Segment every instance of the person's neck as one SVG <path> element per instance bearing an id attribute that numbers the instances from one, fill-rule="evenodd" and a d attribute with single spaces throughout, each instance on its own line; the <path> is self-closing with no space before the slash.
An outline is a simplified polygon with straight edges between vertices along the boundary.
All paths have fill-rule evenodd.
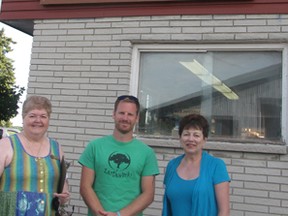
<path id="1" fill-rule="evenodd" d="M 119 131 L 115 129 L 114 129 L 113 133 L 113 137 L 118 141 L 123 142 L 130 142 L 133 138 L 133 132 L 129 132 L 124 134 L 125 133 L 122 133 Z"/>
<path id="2" fill-rule="evenodd" d="M 41 135 L 36 135 L 28 133 L 27 133 L 24 131 L 22 131 L 23 136 L 30 142 L 34 142 L 37 143 L 45 141 L 46 137 L 42 135 L 40 136 Z"/>
<path id="3" fill-rule="evenodd" d="M 186 153 L 184 157 L 184 161 L 187 163 L 197 163 L 201 161 L 202 155 L 202 151 L 200 154 L 200 152 L 196 154 L 188 154 Z"/>

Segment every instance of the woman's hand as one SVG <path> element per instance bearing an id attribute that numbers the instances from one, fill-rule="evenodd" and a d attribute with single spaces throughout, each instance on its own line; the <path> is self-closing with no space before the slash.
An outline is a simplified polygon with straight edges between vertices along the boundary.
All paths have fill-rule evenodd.
<path id="1" fill-rule="evenodd" d="M 60 205 L 64 205 L 66 203 L 70 200 L 70 196 L 68 183 L 68 179 L 66 179 L 64 184 L 62 193 L 54 193 L 53 195 L 59 198 Z"/>
<path id="2" fill-rule="evenodd" d="M 67 190 L 66 192 L 59 193 L 55 193 L 53 194 L 54 196 L 59 198 L 60 205 L 62 205 L 66 203 L 70 200 L 70 194 Z"/>

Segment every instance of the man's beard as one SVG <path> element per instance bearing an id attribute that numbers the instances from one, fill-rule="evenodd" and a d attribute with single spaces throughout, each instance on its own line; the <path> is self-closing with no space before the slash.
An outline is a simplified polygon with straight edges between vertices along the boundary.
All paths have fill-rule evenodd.
<path id="1" fill-rule="evenodd" d="M 116 128 L 119 132 L 123 134 L 127 134 L 127 133 L 131 132 L 132 128 L 131 129 L 131 124 L 129 122 L 123 121 L 121 122 L 120 122 L 116 124 Z M 124 130 L 122 126 L 121 128 L 121 124 L 123 124 L 124 122 L 126 126 L 127 125 L 129 124 L 129 127 L 125 127 L 125 128 Z"/>

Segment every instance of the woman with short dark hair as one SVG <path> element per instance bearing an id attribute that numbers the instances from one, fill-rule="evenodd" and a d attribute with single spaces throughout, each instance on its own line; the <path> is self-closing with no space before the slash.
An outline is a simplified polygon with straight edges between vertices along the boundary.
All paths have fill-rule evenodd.
<path id="1" fill-rule="evenodd" d="M 230 178 L 227 171 L 225 163 L 220 159 L 213 156 L 204 151 L 203 148 L 207 140 L 209 131 L 209 126 L 208 122 L 203 116 L 196 114 L 186 115 L 180 122 L 179 127 L 179 136 L 181 145 L 185 153 L 171 160 L 168 164 L 164 178 L 165 192 L 164 196 L 162 216 L 229 216 L 230 212 L 229 201 L 229 186 Z"/>

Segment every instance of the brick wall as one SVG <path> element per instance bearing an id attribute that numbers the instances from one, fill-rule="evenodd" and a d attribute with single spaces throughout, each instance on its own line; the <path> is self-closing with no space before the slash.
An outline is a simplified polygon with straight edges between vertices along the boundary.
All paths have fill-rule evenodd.
<path id="1" fill-rule="evenodd" d="M 218 150 L 207 151 L 212 155 L 222 158 L 225 162 L 227 166 L 229 174 L 232 180 L 230 186 L 231 212 L 231 216 L 247 216 L 245 215 L 262 216 L 281 216 L 288 215 L 288 155 L 284 155 L 261 153 L 237 152 Z M 176 147 L 172 148 L 163 148 L 157 147 L 156 150 L 159 161 L 161 175 L 157 176 L 156 194 L 154 203 L 145 211 L 146 215 L 161 216 L 162 197 L 164 190 L 162 185 L 163 179 L 163 173 L 167 164 L 168 160 L 182 153 L 180 149 Z"/>
<path id="2" fill-rule="evenodd" d="M 33 44 L 28 89 L 28 94 L 40 94 L 50 98 L 53 104 L 53 113 L 50 124 L 49 136 L 56 138 L 63 146 L 68 160 L 74 162 L 69 171 L 72 197 L 70 204 L 75 206 L 75 215 L 85 215 L 87 209 L 79 194 L 80 167 L 77 162 L 78 158 L 89 140 L 111 133 L 114 125 L 111 117 L 115 96 L 129 92 L 132 52 L 133 44 L 174 43 L 188 44 L 211 43 L 252 43 L 256 42 L 269 43 L 287 43 L 288 35 L 288 15 L 230 15 L 178 16 L 158 16 L 91 19 L 77 19 L 39 20 L 35 21 Z M 268 146 L 260 143 L 256 145 L 225 143 L 226 144 L 209 143 L 206 148 L 210 153 L 223 158 L 227 165 L 231 179 L 231 215 L 248 216 L 288 215 L 288 159 L 286 146 Z M 170 159 L 182 153 L 176 141 L 171 144 L 169 140 L 156 141 L 147 141 L 156 151 L 159 163 L 161 174 L 157 176 L 155 202 L 145 212 L 145 216 L 159 216 L 161 213 L 163 189 L 162 183 L 165 167 Z"/>

